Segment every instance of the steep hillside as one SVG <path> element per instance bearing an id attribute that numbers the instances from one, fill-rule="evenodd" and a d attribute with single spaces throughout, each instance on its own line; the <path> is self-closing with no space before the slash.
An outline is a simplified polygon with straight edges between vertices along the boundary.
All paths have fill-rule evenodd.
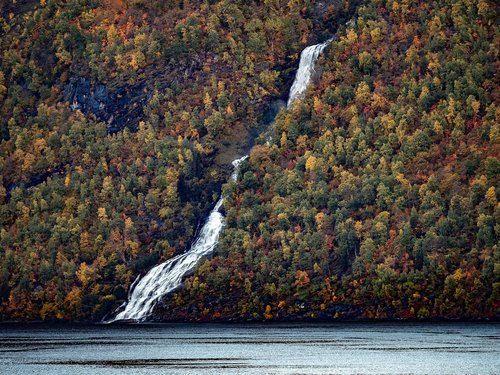
<path id="1" fill-rule="evenodd" d="M 241 169 L 239 182 L 225 185 L 227 225 L 214 258 L 206 261 L 186 283 L 186 287 L 156 310 L 158 319 L 214 319 L 379 318 L 414 319 L 437 318 L 487 319 L 500 317 L 500 262 L 499 147 L 500 135 L 498 35 L 496 3 L 488 1 L 419 1 L 371 0 L 360 7 L 348 26 L 339 30 L 319 65 L 318 77 L 303 101 L 278 114 L 272 144 L 257 146 Z"/>
<path id="2" fill-rule="evenodd" d="M 36 319 L 98 320 L 122 301 L 133 279 L 156 263 L 186 249 L 201 221 L 215 202 L 228 173 L 226 165 L 233 156 L 248 148 L 252 138 L 273 116 L 272 102 L 284 96 L 300 52 L 309 43 L 331 32 L 354 7 L 353 3 L 336 1 L 233 1 L 71 0 L 9 1 L 0 4 L 0 138 L 0 319 Z"/>

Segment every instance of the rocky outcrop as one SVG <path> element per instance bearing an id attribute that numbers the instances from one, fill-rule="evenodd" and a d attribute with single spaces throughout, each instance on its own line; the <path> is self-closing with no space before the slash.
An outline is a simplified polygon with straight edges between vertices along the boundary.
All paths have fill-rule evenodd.
<path id="1" fill-rule="evenodd" d="M 21 15 L 27 12 L 34 10 L 39 4 L 39 0 L 18 0 L 16 1 L 0 1 L 0 13 L 4 18 L 8 19 L 10 12 L 17 15 Z"/>
<path id="2" fill-rule="evenodd" d="M 91 82 L 87 79 L 82 77 L 78 78 L 74 76 L 66 86 L 63 92 L 63 100 L 70 103 L 70 107 L 73 111 L 78 109 L 85 113 L 93 113 L 99 121 L 105 121 L 109 117 L 108 112 L 108 108 L 111 104 L 111 98 L 109 97 L 107 88 L 101 84 L 97 84 L 93 89 L 91 86 Z"/>
<path id="3" fill-rule="evenodd" d="M 143 114 L 142 108 L 148 98 L 147 94 L 144 90 L 144 84 L 140 83 L 133 86 L 121 86 L 111 93 L 105 85 L 98 83 L 93 85 L 89 79 L 82 77 L 72 77 L 66 86 L 63 91 L 62 100 L 69 103 L 70 108 L 74 111 L 79 110 L 86 115 L 93 115 L 99 121 L 106 122 L 109 133 L 115 133 L 126 128 L 135 130 L 137 126 L 138 120 Z"/>
<path id="4" fill-rule="evenodd" d="M 341 0 L 321 0 L 315 2 L 312 11 L 312 18 L 314 23 L 315 33 L 317 38 L 317 42 L 321 42 L 333 36 L 340 25 L 345 25 L 352 17 L 355 10 L 362 1 L 363 0 L 351 0 L 348 7 L 345 7 L 345 2 Z"/>

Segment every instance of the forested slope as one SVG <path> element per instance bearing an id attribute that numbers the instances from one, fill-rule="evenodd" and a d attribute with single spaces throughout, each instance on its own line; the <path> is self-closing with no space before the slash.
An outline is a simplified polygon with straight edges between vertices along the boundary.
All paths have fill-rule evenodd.
<path id="1" fill-rule="evenodd" d="M 223 185 L 227 223 L 214 257 L 202 264 L 180 292 L 166 299 L 156 312 L 156 319 L 420 318 L 499 318 L 500 299 L 499 112 L 498 105 L 498 13 L 493 0 L 425 1 L 366 0 L 362 2 L 274 0 L 255 1 L 51 0 L 2 1 L 0 10 L 0 320 L 98 320 L 122 302 L 132 281 L 152 266 L 185 250 L 228 176 L 227 162 L 249 148 L 253 136 L 264 128 L 288 90 L 303 47 L 336 36 L 318 62 L 317 73 L 305 97 L 288 110 L 282 108 L 272 126 L 272 143 L 260 142 L 242 166 L 238 181 Z"/>
<path id="2" fill-rule="evenodd" d="M 346 28 L 341 28 L 319 63 L 320 74 L 303 101 L 278 114 L 272 144 L 256 146 L 241 168 L 239 181 L 225 186 L 227 222 L 215 258 L 206 261 L 186 283 L 186 287 L 158 309 L 158 319 L 220 319 L 369 318 L 415 319 L 438 318 L 458 319 L 498 318 L 500 305 L 500 255 L 498 242 L 500 233 L 499 176 L 500 112 L 498 106 L 499 39 L 497 5 L 485 0 L 431 1 L 370 0 L 364 3 Z"/>
<path id="3" fill-rule="evenodd" d="M 250 146 L 252 135 L 261 129 L 272 115 L 272 100 L 284 98 L 301 50 L 316 39 L 331 34 L 355 6 L 348 2 L 252 1 L 52 0 L 6 0 L 0 4 L 0 172 L 0 319 L 38 319 L 97 320 L 120 303 L 134 278 L 155 264 L 185 250 L 203 217 L 213 205 L 228 174 L 227 163 Z"/>

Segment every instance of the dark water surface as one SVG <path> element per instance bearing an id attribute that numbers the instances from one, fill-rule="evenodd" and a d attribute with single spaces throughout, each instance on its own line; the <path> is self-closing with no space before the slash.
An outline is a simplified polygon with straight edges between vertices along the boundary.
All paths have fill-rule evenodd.
<path id="1" fill-rule="evenodd" d="M 294 324 L 204 324 L 196 325 L 186 324 L 69 326 L 37 325 L 0 325 L 0 374 L 48 374 L 52 375 L 111 374 L 311 374 L 500 374 L 500 324 L 437 323 L 433 324 L 391 323 L 371 324 L 367 323 L 311 324 L 298 323 Z"/>

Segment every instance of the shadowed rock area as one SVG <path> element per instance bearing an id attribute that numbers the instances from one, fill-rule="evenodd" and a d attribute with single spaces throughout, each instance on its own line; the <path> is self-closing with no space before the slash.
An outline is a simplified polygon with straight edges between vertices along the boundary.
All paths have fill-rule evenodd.
<path id="1" fill-rule="evenodd" d="M 121 86 L 115 92 L 111 93 L 105 85 L 98 83 L 93 85 L 89 79 L 82 77 L 73 77 L 65 87 L 63 93 L 62 100 L 69 103 L 70 107 L 73 111 L 78 110 L 87 115 L 91 114 L 99 121 L 106 122 L 108 133 L 115 133 L 128 127 L 132 131 L 136 130 L 138 121 L 143 113 L 142 106 L 146 103 L 148 96 L 144 89 L 144 82 L 133 86 Z"/>

